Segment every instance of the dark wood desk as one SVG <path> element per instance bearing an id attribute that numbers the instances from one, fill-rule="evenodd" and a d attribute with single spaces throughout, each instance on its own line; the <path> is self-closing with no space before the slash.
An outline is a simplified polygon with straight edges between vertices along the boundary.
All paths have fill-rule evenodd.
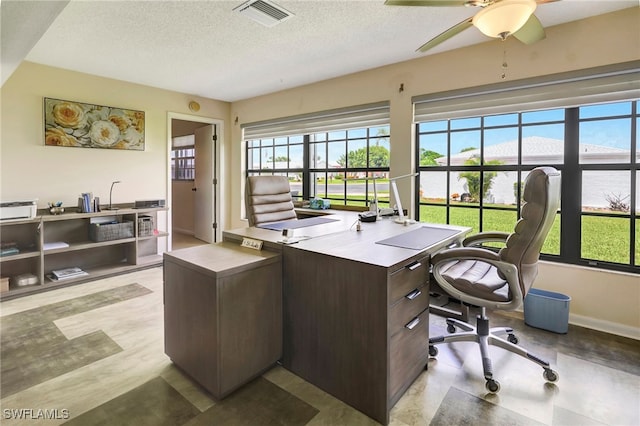
<path id="1" fill-rule="evenodd" d="M 239 242 L 244 236 L 265 241 L 265 246 L 281 252 L 283 263 L 283 366 L 292 372 L 383 424 L 388 424 L 390 410 L 427 365 L 428 358 L 429 254 L 464 238 L 471 228 L 420 223 L 404 226 L 385 219 L 372 223 L 363 223 L 359 233 L 353 225 L 356 214 L 341 214 L 341 222 L 332 224 L 330 233 L 323 225 L 302 229 L 295 235 L 310 235 L 314 237 L 287 246 L 276 242 L 282 239 L 280 232 L 254 228 L 245 228 L 224 232 L 224 239 Z M 419 250 L 378 244 L 381 240 L 418 229 L 424 226 L 456 231 L 452 235 Z"/>
<path id="2" fill-rule="evenodd" d="M 270 368 L 280 359 L 282 348 L 282 284 L 280 255 L 267 251 L 257 251 L 240 247 L 235 243 L 221 243 L 187 248 L 164 254 L 164 305 L 165 351 L 175 364 L 203 386 L 216 398 L 221 398 Z"/>

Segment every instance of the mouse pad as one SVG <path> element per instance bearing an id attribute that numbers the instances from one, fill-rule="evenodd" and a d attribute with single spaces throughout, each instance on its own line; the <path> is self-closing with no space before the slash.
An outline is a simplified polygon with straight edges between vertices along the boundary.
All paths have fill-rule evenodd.
<path id="1" fill-rule="evenodd" d="M 403 248 L 419 250 L 430 246 L 458 233 L 460 231 L 426 226 L 421 226 L 423 227 L 376 242 L 378 244 L 388 245 Z"/>

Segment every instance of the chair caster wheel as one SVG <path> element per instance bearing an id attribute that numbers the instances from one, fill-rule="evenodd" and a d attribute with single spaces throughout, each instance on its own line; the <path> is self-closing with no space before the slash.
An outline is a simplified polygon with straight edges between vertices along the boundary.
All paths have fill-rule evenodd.
<path id="1" fill-rule="evenodd" d="M 449 324 L 448 326 L 447 324 L 447 332 L 451 334 L 454 333 L 455 333 L 456 329 L 454 325 Z"/>
<path id="2" fill-rule="evenodd" d="M 434 346 L 430 345 L 429 348 L 429 356 L 434 357 L 436 357 L 438 354 L 438 349 Z"/>
<path id="3" fill-rule="evenodd" d="M 519 340 L 514 334 L 509 334 L 507 338 L 508 341 L 513 344 L 518 344 Z"/>
<path id="4" fill-rule="evenodd" d="M 500 385 L 498 381 L 491 379 L 487 380 L 485 386 L 488 392 L 493 393 L 493 394 L 498 393 L 500 389 Z"/>
<path id="5" fill-rule="evenodd" d="M 543 373 L 543 375 L 544 379 L 551 383 L 556 382 L 559 380 L 559 374 L 553 370 L 549 369 L 545 369 Z"/>

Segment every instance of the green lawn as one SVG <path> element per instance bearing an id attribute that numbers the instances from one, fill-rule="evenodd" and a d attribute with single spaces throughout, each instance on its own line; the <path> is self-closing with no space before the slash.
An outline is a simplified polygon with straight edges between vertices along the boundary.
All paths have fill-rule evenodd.
<path id="1" fill-rule="evenodd" d="M 582 256 L 589 259 L 613 261 L 619 263 L 629 263 L 630 223 L 628 219 L 621 218 L 601 217 L 585 216 L 582 220 Z M 639 245 L 636 241 L 636 264 L 640 264 L 638 257 Z"/>
<path id="2" fill-rule="evenodd" d="M 484 210 L 483 217 L 483 230 L 488 231 L 493 231 L 512 232 L 517 219 L 517 214 L 515 210 L 511 211 L 497 210 Z M 466 208 L 451 208 L 450 213 L 450 223 L 461 226 L 467 226 L 472 228 L 472 233 L 479 233 L 479 210 Z M 558 215 L 548 235 L 542 250 L 544 253 L 560 255 L 560 219 Z M 420 222 L 446 223 L 446 207 L 422 206 L 420 212 Z"/>
<path id="3" fill-rule="evenodd" d="M 582 225 L 581 258 L 626 264 L 629 264 L 630 224 L 628 219 L 622 218 L 583 216 Z M 483 230 L 489 230 L 511 232 L 517 219 L 515 210 L 511 211 L 495 210 L 484 210 L 483 219 Z M 472 227 L 474 233 L 479 231 L 479 209 L 451 208 L 450 213 L 450 224 Z M 542 249 L 542 253 L 560 255 L 560 215 L 557 215 L 553 225 L 546 239 Z M 437 206 L 422 206 L 420 212 L 420 222 L 446 223 L 446 208 Z M 635 241 L 635 264 L 640 266 L 640 241 Z M 640 230 L 640 220 L 636 220 L 636 229 Z"/>

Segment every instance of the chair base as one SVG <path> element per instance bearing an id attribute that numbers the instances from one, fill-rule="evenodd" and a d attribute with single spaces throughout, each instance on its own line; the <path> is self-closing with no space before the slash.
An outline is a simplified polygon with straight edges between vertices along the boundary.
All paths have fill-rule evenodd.
<path id="1" fill-rule="evenodd" d="M 477 318 L 477 326 L 451 318 L 447 318 L 447 331 L 454 334 L 429 338 L 429 356 L 437 356 L 437 350 L 436 345 L 454 342 L 474 342 L 479 344 L 487 390 L 492 393 L 497 393 L 500 389 L 500 383 L 493 378 L 493 369 L 491 360 L 489 356 L 489 345 L 496 346 L 518 355 L 541 366 L 544 370 L 543 375 L 544 379 L 549 382 L 556 382 L 559 378 L 558 373 L 551 369 L 549 363 L 517 345 L 518 341 L 511 327 L 489 327 L 489 320 L 485 312 L 483 307 L 481 313 Z M 507 339 L 502 338 L 497 335 L 507 335 Z M 464 331 L 455 333 L 456 328 Z"/>
<path id="2" fill-rule="evenodd" d="M 429 304 L 429 310 L 431 314 L 437 315 L 442 317 L 453 318 L 464 322 L 468 321 L 469 317 L 469 307 L 464 305 L 461 303 L 456 307 L 460 308 L 458 310 L 450 308 L 447 306 L 441 306 L 433 304 Z"/>
<path id="3" fill-rule="evenodd" d="M 431 302 L 429 306 L 430 313 L 447 318 L 454 318 L 464 322 L 468 322 L 470 318 L 470 306 L 460 301 L 455 299 L 448 295 L 444 291 L 436 282 L 432 275 L 430 277 L 430 298 Z M 441 299 L 445 299 L 446 303 L 442 303 Z"/>

